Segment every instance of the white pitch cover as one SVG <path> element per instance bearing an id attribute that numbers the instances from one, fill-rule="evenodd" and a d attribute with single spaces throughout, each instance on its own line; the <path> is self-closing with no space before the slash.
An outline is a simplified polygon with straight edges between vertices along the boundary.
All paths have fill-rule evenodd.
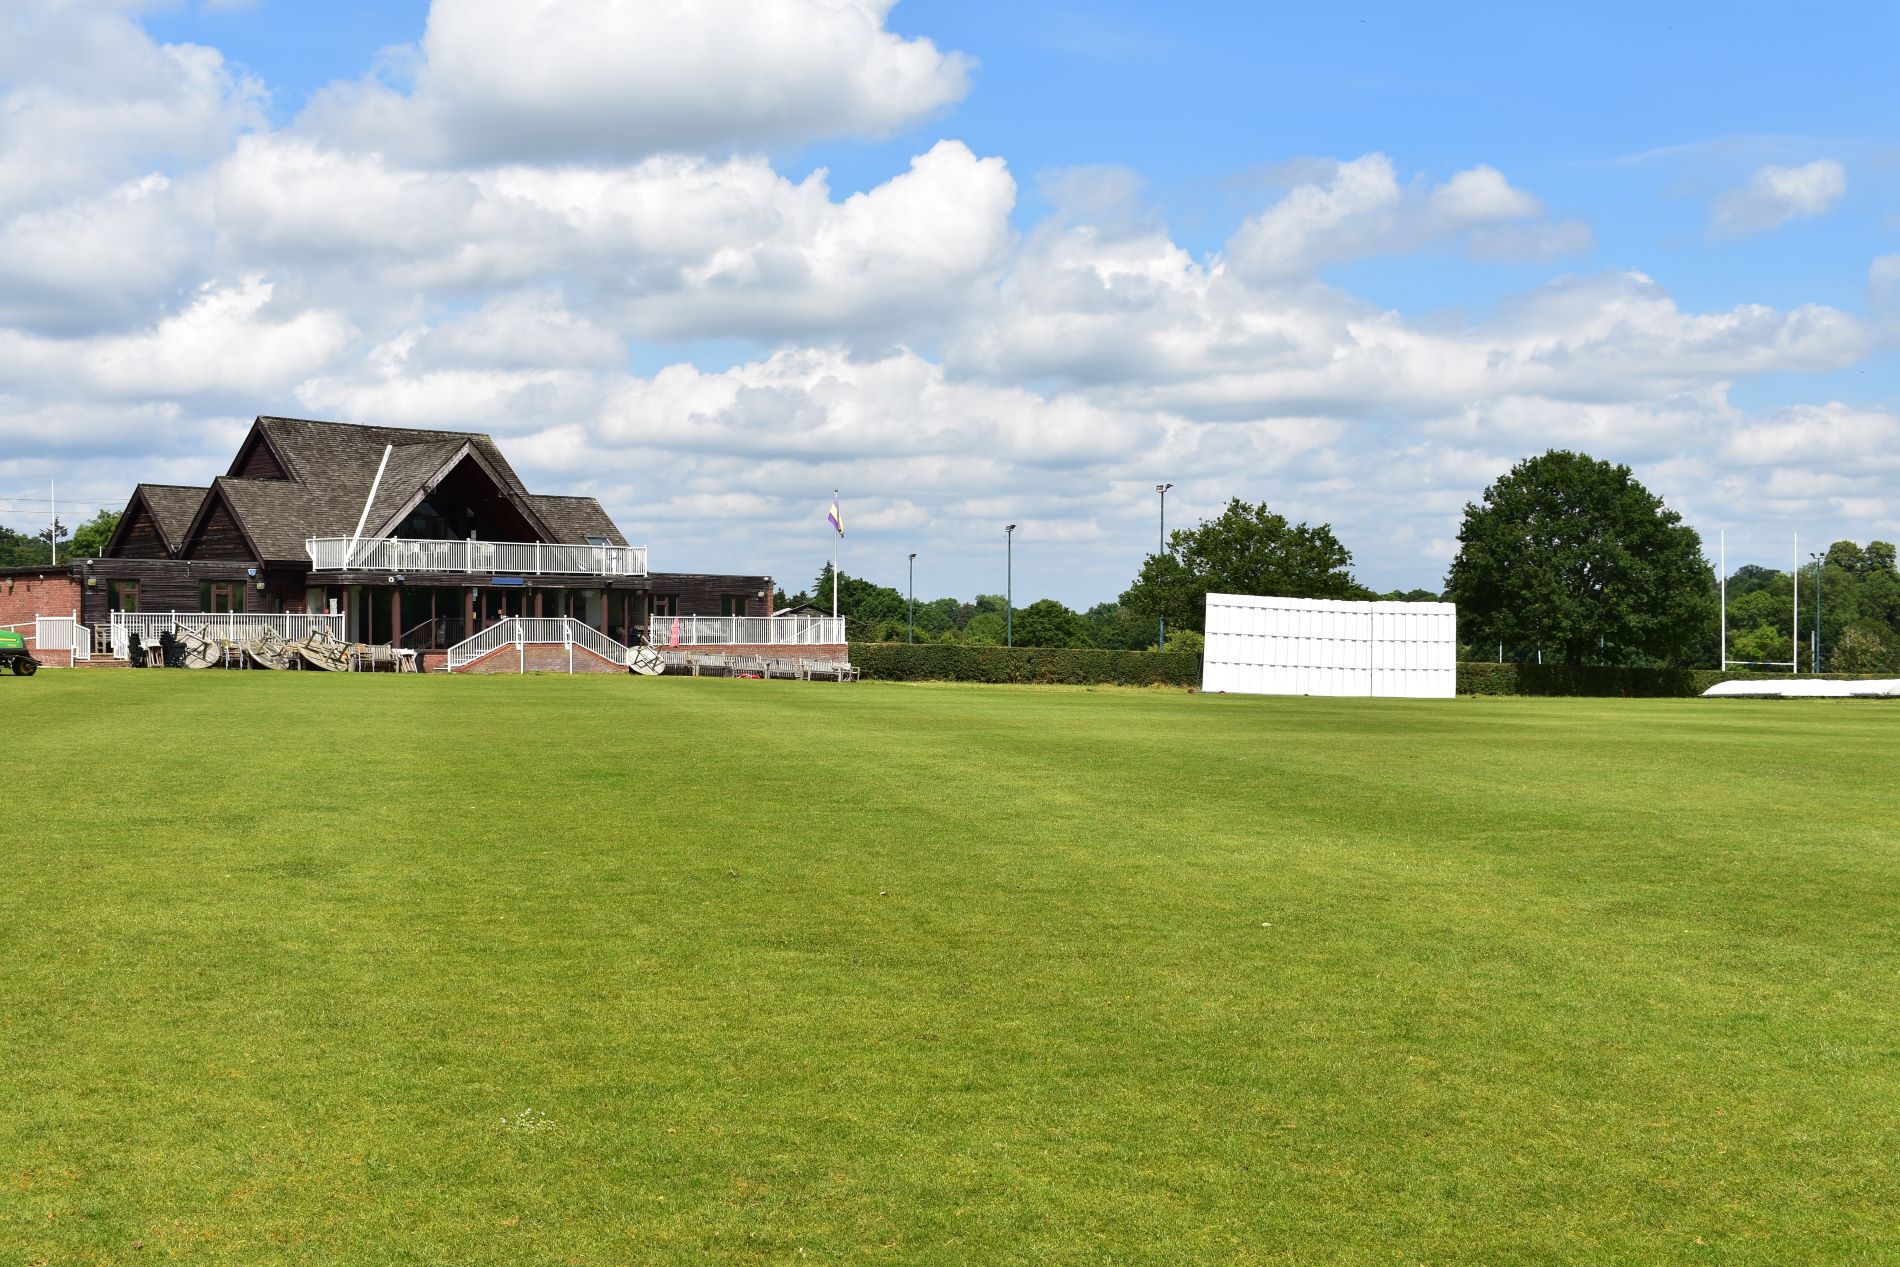
<path id="1" fill-rule="evenodd" d="M 1406 698 L 1453 698 L 1456 686 L 1456 607 L 1453 603 L 1321 600 L 1209 593 L 1207 597 L 1202 690 L 1208 692 Z"/>

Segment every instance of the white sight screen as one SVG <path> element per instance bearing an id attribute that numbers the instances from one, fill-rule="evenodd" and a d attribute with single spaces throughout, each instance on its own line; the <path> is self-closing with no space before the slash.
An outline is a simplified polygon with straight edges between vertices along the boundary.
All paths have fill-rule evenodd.
<path id="1" fill-rule="evenodd" d="M 1456 607 L 1453 603 L 1298 599 L 1209 593 L 1206 603 L 1203 691 L 1234 693 L 1407 698 L 1452 698 L 1456 688 Z"/>

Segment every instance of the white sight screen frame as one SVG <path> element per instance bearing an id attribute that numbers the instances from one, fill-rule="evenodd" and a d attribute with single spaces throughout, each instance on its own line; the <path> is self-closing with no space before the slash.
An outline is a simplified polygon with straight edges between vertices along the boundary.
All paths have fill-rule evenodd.
<path id="1" fill-rule="evenodd" d="M 1406 698 L 1453 698 L 1456 693 L 1456 607 L 1453 603 L 1298 599 L 1209 593 L 1207 597 L 1202 690 L 1229 693 Z"/>

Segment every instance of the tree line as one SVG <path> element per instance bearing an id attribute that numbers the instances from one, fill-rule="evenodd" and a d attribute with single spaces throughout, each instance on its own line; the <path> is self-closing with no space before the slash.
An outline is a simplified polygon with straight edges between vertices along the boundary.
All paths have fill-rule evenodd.
<path id="1" fill-rule="evenodd" d="M 1267 506 L 1233 499 L 1217 516 L 1171 532 L 1162 551 L 1145 557 L 1128 588 L 1115 600 L 1078 611 L 1047 597 L 1016 608 L 1008 618 L 1000 594 L 917 602 L 913 635 L 903 592 L 843 573 L 838 584 L 839 608 L 852 641 L 916 641 L 1000 645 L 1011 635 L 1015 645 L 1153 650 L 1163 620 L 1170 650 L 1200 651 L 1208 592 L 1330 599 L 1450 600 L 1458 605 L 1461 657 L 1660 667 L 1718 667 L 1718 582 L 1698 532 L 1634 478 L 1629 467 L 1561 449 L 1521 461 L 1465 507 L 1458 549 L 1440 590 L 1373 591 L 1353 577 L 1351 553 L 1327 524 L 1293 523 Z M 1794 585 L 1802 584 L 1801 669 L 1814 669 L 1810 641 L 1818 623 L 1821 667 L 1831 671 L 1875 673 L 1900 670 L 1900 579 L 1892 543 L 1840 541 L 1800 576 L 1752 565 L 1737 569 L 1728 582 L 1728 653 L 1731 661 L 1790 661 L 1795 651 L 1790 623 Z M 778 608 L 805 601 L 829 611 L 832 567 L 827 562 L 806 592 L 777 595 Z"/>
<path id="2" fill-rule="evenodd" d="M 1801 667 L 1813 668 L 1813 634 L 1818 625 L 1821 669 L 1846 673 L 1883 673 L 1900 671 L 1900 572 L 1896 571 L 1896 545 L 1877 540 L 1865 545 L 1840 540 L 1829 547 L 1818 564 L 1794 573 L 1750 565 L 1733 572 L 1728 581 L 1728 658 L 1759 662 L 1788 662 L 1793 658 L 1794 640 L 1791 624 L 1795 583 L 1800 583 Z"/>
<path id="3" fill-rule="evenodd" d="M 96 558 L 102 553 L 118 523 L 120 511 L 102 510 L 69 533 L 62 522 L 33 533 L 23 533 L 0 526 L 0 567 L 29 567 L 50 564 L 52 557 L 52 545 L 56 534 L 62 560 Z"/>
<path id="4" fill-rule="evenodd" d="M 1215 517 L 1170 533 L 1164 552 L 1147 555 L 1122 595 L 1079 612 L 1049 597 L 1007 611 L 1003 595 L 927 599 L 916 604 L 914 637 L 921 642 L 1152 650 L 1164 620 L 1170 649 L 1200 651 L 1208 592 L 1344 599 L 1450 600 L 1458 604 L 1461 656 L 1589 664 L 1718 667 L 1717 579 L 1696 531 L 1635 480 L 1628 467 L 1557 449 L 1520 463 L 1466 506 L 1456 555 L 1441 589 L 1375 592 L 1353 578 L 1351 553 L 1327 524 L 1293 523 L 1267 506 L 1234 499 Z M 1798 655 L 1802 670 L 1813 670 L 1817 627 L 1821 669 L 1859 673 L 1900 672 L 1900 580 L 1894 543 L 1836 541 L 1818 563 L 1793 572 L 1746 564 L 1728 576 L 1727 648 L 1730 661 L 1787 663 Z M 839 606 L 852 641 L 903 641 L 911 633 L 906 596 L 897 589 L 844 573 L 839 580 Z M 57 527 L 62 559 L 99 557 L 118 523 L 119 511 L 102 510 L 70 532 Z M 31 534 L 0 527 L 0 568 L 49 563 L 52 528 Z M 829 611 L 832 568 L 827 561 L 805 592 L 776 594 L 777 608 L 806 601 Z M 1801 586 L 1799 645 L 1791 624 L 1795 585 Z"/>
<path id="5" fill-rule="evenodd" d="M 1250 505 L 1235 498 L 1217 518 L 1169 534 L 1167 553 L 1147 556 L 1130 587 L 1117 599 L 1077 611 L 1055 599 L 1043 598 L 1007 611 L 1004 596 L 979 594 L 970 602 L 951 597 L 917 602 L 913 637 L 920 642 L 1051 647 L 1153 650 L 1165 619 L 1168 650 L 1201 651 L 1206 593 L 1212 592 L 1269 593 L 1300 597 L 1428 599 L 1438 595 L 1422 590 L 1378 594 L 1359 585 L 1350 574 L 1351 555 L 1326 525 L 1293 524 L 1264 505 Z M 841 573 L 837 603 L 851 641 L 904 641 L 911 633 L 906 596 L 900 590 Z M 829 611 L 832 569 L 826 562 L 808 591 L 776 594 L 776 609 L 807 602 Z"/>

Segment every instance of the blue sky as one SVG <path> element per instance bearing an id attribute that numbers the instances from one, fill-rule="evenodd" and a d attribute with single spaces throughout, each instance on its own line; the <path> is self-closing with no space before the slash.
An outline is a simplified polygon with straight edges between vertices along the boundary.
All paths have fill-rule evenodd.
<path id="1" fill-rule="evenodd" d="M 1900 152 L 1893 7 L 1655 6 L 1322 6 L 950 3 L 869 4 L 882 45 L 967 60 L 911 66 L 903 100 L 787 106 L 784 116 L 723 117 L 692 85 L 738 94 L 764 79 L 812 100 L 849 69 L 706 44 L 685 86 L 634 91 L 527 86 L 545 115 L 505 154 L 485 142 L 517 121 L 481 110 L 512 90 L 467 23 L 450 39 L 460 0 L 427 3 L 256 3 L 94 11 L 133 35 L 59 41 L 73 65 L 1 65 L 15 100 L 45 101 L 44 75 L 77 102 L 143 83 L 183 120 L 161 147 L 10 204 L 37 241 L 148 171 L 166 180 L 177 267 L 140 290 L 77 287 L 14 319 L 24 343 L 96 368 L 163 344 L 212 293 L 285 328 L 280 371 L 198 375 L 3 384 L 21 441 L 0 491 L 21 492 L 72 461 L 75 435 L 98 460 L 67 480 L 103 502 L 152 469 L 192 479 L 247 411 L 399 409 L 405 422 L 489 426 L 543 485 L 593 490 L 676 566 L 761 568 L 797 583 L 827 552 L 815 510 L 835 481 L 862 509 L 864 570 L 894 580 L 909 548 L 943 560 L 931 592 L 994 589 L 990 519 L 1019 518 L 1018 587 L 1081 605 L 1113 596 L 1140 559 L 1154 479 L 1178 481 L 1171 519 L 1211 513 L 1234 494 L 1335 523 L 1373 585 L 1436 585 L 1461 504 L 1515 459 L 1560 443 L 1628 462 L 1712 537 L 1728 526 L 1731 557 L 1787 535 L 1893 536 L 1900 507 L 1883 490 L 1900 388 L 1880 259 L 1900 256 Z M 520 244 L 437 236 L 445 172 L 479 183 L 500 164 L 553 190 L 576 164 L 654 184 L 641 207 L 684 195 L 654 175 L 668 157 L 719 165 L 727 241 L 574 259 L 547 245 L 476 276 L 448 262 Z M 283 216 L 289 171 L 363 170 L 364 155 L 417 176 L 348 240 Z M 166 90 L 161 67 L 186 46 L 218 51 L 221 81 Z M 620 26 L 629 84 L 665 77 L 639 61 L 640 28 Z M 613 84 L 617 46 L 604 38 L 571 54 Z M 940 156 L 921 202 L 897 197 L 914 158 Z M 562 0 L 574 30 L 603 20 L 594 0 Z M 786 192 L 822 168 L 826 209 Z M 383 95 L 343 92 L 381 63 Z M 572 364 L 575 330 L 604 352 Z M 697 110 L 712 133 L 666 130 Z M 554 329 L 545 364 L 522 353 Z M 851 194 L 891 205 L 857 217 Z M 841 239 L 856 253 L 825 277 Z M 163 422 L 114 426 L 113 410 Z M 709 223 L 683 200 L 678 223 Z"/>
<path id="2" fill-rule="evenodd" d="M 1820 14 L 1764 4 L 1626 5 L 1315 6 L 992 3 L 987 0 L 906 0 L 892 10 L 891 28 L 977 57 L 975 91 L 950 109 L 883 139 L 851 138 L 795 148 L 776 156 L 789 172 L 828 167 L 840 193 L 872 188 L 938 135 L 958 136 L 979 153 L 1005 155 L 1019 175 L 1094 163 L 1125 166 L 1144 178 L 1146 194 L 1185 246 L 1212 252 L 1273 185 L 1271 169 L 1295 157 L 1387 152 L 1409 169 L 1446 173 L 1479 161 L 1502 169 L 1557 209 L 1591 219 L 1599 248 L 1574 262 L 1643 267 L 1688 302 L 1866 305 L 1866 259 L 1900 245 L 1900 84 L 1891 62 L 1900 16 L 1894 5 L 1833 5 Z M 211 44 L 268 83 L 274 117 L 286 123 L 323 84 L 361 74 L 379 49 L 420 39 L 429 5 L 408 0 L 328 0 L 324 5 L 263 0 L 240 7 L 173 6 L 146 19 L 155 37 Z M 1830 218 L 1735 242 L 1706 241 L 1707 199 L 1768 162 L 1797 163 L 1818 152 L 1855 156 L 1853 194 Z M 1339 272 L 1355 292 L 1414 311 L 1485 304 L 1546 274 L 1531 264 L 1476 271 L 1437 260 L 1377 260 Z M 1049 208 L 1030 184 L 1013 219 L 1027 228 Z"/>

